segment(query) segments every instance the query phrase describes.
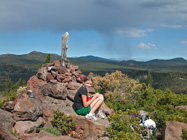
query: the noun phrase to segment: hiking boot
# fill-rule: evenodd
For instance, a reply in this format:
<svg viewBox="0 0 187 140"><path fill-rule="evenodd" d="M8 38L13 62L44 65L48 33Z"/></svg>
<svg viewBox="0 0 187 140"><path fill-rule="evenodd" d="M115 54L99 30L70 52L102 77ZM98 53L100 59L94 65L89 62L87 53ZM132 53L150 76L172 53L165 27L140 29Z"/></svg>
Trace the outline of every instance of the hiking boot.
<svg viewBox="0 0 187 140"><path fill-rule="evenodd" d="M106 117L106 115L101 111L103 110L99 110L96 114L97 114L97 116L103 119L107 118Z"/></svg>
<svg viewBox="0 0 187 140"><path fill-rule="evenodd" d="M97 119L94 114L88 113L90 114L88 114L84 117L89 120L96 121L97 121Z"/></svg>

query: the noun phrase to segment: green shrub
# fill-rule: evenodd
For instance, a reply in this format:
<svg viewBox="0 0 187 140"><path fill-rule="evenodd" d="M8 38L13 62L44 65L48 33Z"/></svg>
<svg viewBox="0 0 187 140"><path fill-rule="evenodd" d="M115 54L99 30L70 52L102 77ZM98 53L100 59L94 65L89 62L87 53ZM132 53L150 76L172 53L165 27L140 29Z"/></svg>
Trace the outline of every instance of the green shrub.
<svg viewBox="0 0 187 140"><path fill-rule="evenodd" d="M18 135L15 129L13 130L14 129L10 129L10 133L14 136L18 138Z"/></svg>
<svg viewBox="0 0 187 140"><path fill-rule="evenodd" d="M20 85L21 79L20 79L16 82L17 83L13 85L10 77L7 77L7 78L4 84L5 85L5 89L2 93L1 91L2 96L3 96L7 99L0 99L0 108L2 108L3 104L8 101L11 101L17 98L17 89L18 89Z"/></svg>
<svg viewBox="0 0 187 140"><path fill-rule="evenodd" d="M110 127L107 127L107 131L108 131L111 137L111 139L116 140L120 139L125 140L141 140L139 133L138 133L141 128L138 121L140 120L139 118L135 117L133 117L137 114L135 110L128 110L124 112L120 111L118 111L118 112L108 117L109 121L110 121L111 125Z"/></svg>
<svg viewBox="0 0 187 140"><path fill-rule="evenodd" d="M53 126L54 127L59 130L62 134L62 135L66 135L70 133L71 133L71 131L75 129L76 124L73 118L73 116L69 115L71 116L67 116L62 112L57 111L59 110L54 110L54 116L51 122Z"/></svg>
<svg viewBox="0 0 187 140"><path fill-rule="evenodd" d="M180 136L184 139L182 140L187 140L187 130L183 129L182 130L182 136Z"/></svg>
<svg viewBox="0 0 187 140"><path fill-rule="evenodd" d="M132 112L142 110L149 112L149 117L156 122L158 132L161 131L163 124L167 121L177 121L187 123L187 111L183 110L177 110L175 106L187 105L187 94L176 94L167 89L163 91L159 89L155 89L151 87L147 87L145 83L141 84L137 81L129 78L125 75L118 71L111 74L107 74L103 77L97 76L93 78L94 83L93 84L95 89L99 89L99 90L104 92L105 98L105 102L107 106L115 110L116 114L108 117L112 127L107 128L108 132L112 137L112 139L138 139L141 137L137 137L141 134L146 136L146 132L139 127L138 123L135 118L137 114L135 113L129 113ZM131 125L135 129L132 133ZM155 137L151 137L151 139L155 139Z"/></svg>
<svg viewBox="0 0 187 140"><path fill-rule="evenodd" d="M36 129L40 131L43 130L53 135L58 136L62 136L62 133L57 129L53 127L44 127Z"/></svg>

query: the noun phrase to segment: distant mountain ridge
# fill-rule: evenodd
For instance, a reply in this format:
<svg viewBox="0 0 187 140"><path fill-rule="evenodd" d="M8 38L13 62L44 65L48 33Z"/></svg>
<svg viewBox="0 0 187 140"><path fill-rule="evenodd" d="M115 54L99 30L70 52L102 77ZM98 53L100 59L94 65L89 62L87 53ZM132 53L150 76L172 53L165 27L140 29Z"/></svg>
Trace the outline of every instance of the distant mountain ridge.
<svg viewBox="0 0 187 140"><path fill-rule="evenodd" d="M154 87L163 89L168 88L173 88L178 93L182 92L186 93L186 85L185 85L187 77L187 61L182 58L175 58L166 60L158 59L154 59L146 62L140 61L130 60L116 61L112 59L107 59L95 56L90 55L86 56L68 58L71 64L79 67L79 68L84 75L89 75L90 71L96 75L104 76L106 73L110 73L114 72L118 70L132 78L138 79L142 82L147 82L147 75L149 71L154 79ZM7 76L11 76L10 77L14 83L18 81L19 78L27 80L32 76L36 74L39 64L44 64L47 57L48 53L44 53L35 51L33 51L27 54L18 55L12 54L6 54L0 55L0 89L4 89L4 83L6 80ZM60 60L62 56L55 54L51 54L51 60Z"/></svg>
<svg viewBox="0 0 187 140"><path fill-rule="evenodd" d="M187 60L186 60L183 58L182 57L169 59L155 59L147 61L143 61L127 60L118 61L113 59L108 59L100 57L89 55L88 56L74 57L68 59L70 59L80 61L78 60L91 61L108 61L117 62L131 66L136 66L140 64L141 65L176 65L185 65L187 64ZM47 54L48 53L44 53L36 51L33 51L28 54L17 55L13 54L4 54L0 55L0 64L7 64L8 61L10 65L11 64L13 60L14 64L17 62L24 63L29 62L32 64L38 64L45 61ZM52 60L60 60L61 58L61 56L56 54L50 54Z"/></svg>

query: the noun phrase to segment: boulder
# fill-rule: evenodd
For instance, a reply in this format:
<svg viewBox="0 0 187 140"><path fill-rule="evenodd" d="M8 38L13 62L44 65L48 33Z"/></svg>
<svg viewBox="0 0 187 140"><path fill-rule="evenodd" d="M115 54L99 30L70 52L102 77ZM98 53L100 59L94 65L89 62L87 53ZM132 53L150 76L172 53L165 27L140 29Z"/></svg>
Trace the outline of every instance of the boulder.
<svg viewBox="0 0 187 140"><path fill-rule="evenodd" d="M71 77L72 75L72 73L68 72L66 72L65 75L65 77Z"/></svg>
<svg viewBox="0 0 187 140"><path fill-rule="evenodd" d="M78 81L82 83L84 80L84 79L86 76L82 74L79 74L76 79Z"/></svg>
<svg viewBox="0 0 187 140"><path fill-rule="evenodd" d="M46 67L42 67L38 69L38 73L36 74L38 78L43 80L46 81L46 78L48 73Z"/></svg>
<svg viewBox="0 0 187 140"><path fill-rule="evenodd" d="M80 69L79 68L78 66L71 65L69 66L70 72L72 70L76 71Z"/></svg>
<svg viewBox="0 0 187 140"><path fill-rule="evenodd" d="M77 91L78 90L68 90L68 93L67 98L72 101L74 101L74 97Z"/></svg>
<svg viewBox="0 0 187 140"><path fill-rule="evenodd" d="M42 95L51 96L52 96L52 97L65 100L67 96L68 92L67 88L65 87L63 83L59 83L59 82L55 84L48 83L44 88L42 92L44 94Z"/></svg>
<svg viewBox="0 0 187 140"><path fill-rule="evenodd" d="M44 81L37 78L39 77L35 76L32 76L27 82L27 87L28 89L33 91L35 95L40 95L41 93L41 92L47 83L47 81Z"/></svg>
<svg viewBox="0 0 187 140"><path fill-rule="evenodd" d="M53 112L54 110L58 110L65 113L67 115L76 115L76 114L72 107L73 104L74 103L69 100L58 100L48 96L44 96L46 97L41 98L43 109L43 116L44 118L47 122L47 124L50 124L51 119L52 121L53 116Z"/></svg>
<svg viewBox="0 0 187 140"><path fill-rule="evenodd" d="M44 125L45 122L43 118L39 117L36 122L28 121L17 121L14 127L14 128L16 131L16 132L18 135L26 133L31 133L36 132L37 128L39 128L39 127Z"/></svg>
<svg viewBox="0 0 187 140"><path fill-rule="evenodd" d="M71 81L71 77L67 77L61 82L65 83L69 83Z"/></svg>
<svg viewBox="0 0 187 140"><path fill-rule="evenodd" d="M107 130L106 132L106 127L109 127L109 122L106 120L105 120L98 118L98 121L96 122L94 122L90 120L85 119L83 116L79 116L78 115L74 116L74 117L77 124L76 129L75 131L80 134L82 134L81 139L94 139L92 140L99 139L101 137L105 136L103 135L108 135Z"/></svg>
<svg viewBox="0 0 187 140"><path fill-rule="evenodd" d="M71 90L75 90L79 89L82 85L82 84L75 82L70 82L67 86L67 88Z"/></svg>
<svg viewBox="0 0 187 140"><path fill-rule="evenodd" d="M52 63L49 63L45 64L45 66L46 68L54 66L54 64Z"/></svg>
<svg viewBox="0 0 187 140"><path fill-rule="evenodd" d="M182 137L182 129L186 129L187 131L187 124L178 122L176 121L167 121L164 125L162 129L162 139L165 140L182 140L181 135Z"/></svg>
<svg viewBox="0 0 187 140"><path fill-rule="evenodd" d="M55 67L61 67L61 61L59 60L55 60L53 63Z"/></svg>
<svg viewBox="0 0 187 140"><path fill-rule="evenodd" d="M24 94L23 97L18 99L13 111L13 118L17 121L30 120L34 121L38 119L39 116L42 116L43 112L43 110L42 105L40 100L33 98L29 98L27 94Z"/></svg>
<svg viewBox="0 0 187 140"><path fill-rule="evenodd" d="M116 112L112 109L110 109L103 101L103 104L102 104L100 109L104 112L102 113L108 114L106 115L111 115L115 113Z"/></svg>
<svg viewBox="0 0 187 140"><path fill-rule="evenodd" d="M50 82L52 80L54 80L54 78L51 73L48 73L46 77L47 81Z"/></svg>
<svg viewBox="0 0 187 140"><path fill-rule="evenodd" d="M63 74L67 72L67 68L65 67L56 66L55 68L55 66L51 69L55 71L56 71L60 74Z"/></svg>
<svg viewBox="0 0 187 140"><path fill-rule="evenodd" d="M181 110L179 109L186 110L187 110L187 106L183 105L185 106L176 106L176 109Z"/></svg>
<svg viewBox="0 0 187 140"><path fill-rule="evenodd" d="M61 74L57 74L56 77L57 81L61 82L65 79L65 75Z"/></svg>
<svg viewBox="0 0 187 140"><path fill-rule="evenodd" d="M9 102L5 102L3 106L3 109L10 112L13 110L16 103L16 101L7 101Z"/></svg>
<svg viewBox="0 0 187 140"><path fill-rule="evenodd" d="M10 129L14 126L15 122L15 119L14 121L11 115L13 115L11 113L4 110L0 109L0 127L4 128L4 129L9 131L9 129Z"/></svg>
<svg viewBox="0 0 187 140"><path fill-rule="evenodd" d="M3 140L18 140L16 137L11 134L9 130L4 129L3 125L2 127L0 123L0 139Z"/></svg>

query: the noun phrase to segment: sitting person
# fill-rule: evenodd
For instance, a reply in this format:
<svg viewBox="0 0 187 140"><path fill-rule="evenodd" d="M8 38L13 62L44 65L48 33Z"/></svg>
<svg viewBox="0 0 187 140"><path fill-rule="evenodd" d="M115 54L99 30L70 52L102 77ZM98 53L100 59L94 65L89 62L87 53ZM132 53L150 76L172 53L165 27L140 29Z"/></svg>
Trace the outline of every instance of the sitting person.
<svg viewBox="0 0 187 140"><path fill-rule="evenodd" d="M98 93L94 94L93 94L91 99L87 101L88 94L87 90L91 87L92 87L92 80L85 77L83 81L83 86L81 87L80 88L75 95L74 100L73 108L78 115L82 115L86 117L85 118L95 121L97 121L96 114L99 117L104 118L102 119L106 118L105 114L100 110L100 108L104 100L104 99L103 95Z"/></svg>

